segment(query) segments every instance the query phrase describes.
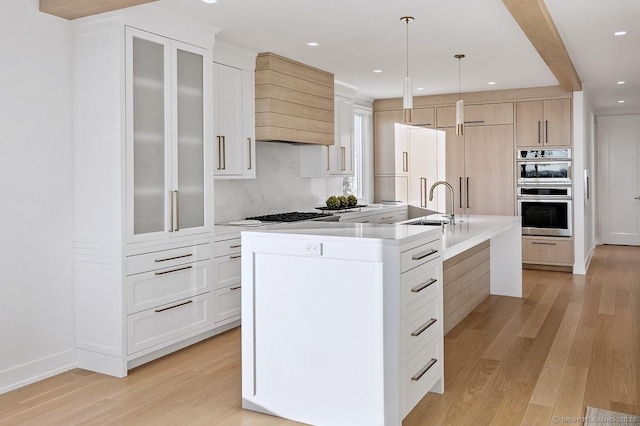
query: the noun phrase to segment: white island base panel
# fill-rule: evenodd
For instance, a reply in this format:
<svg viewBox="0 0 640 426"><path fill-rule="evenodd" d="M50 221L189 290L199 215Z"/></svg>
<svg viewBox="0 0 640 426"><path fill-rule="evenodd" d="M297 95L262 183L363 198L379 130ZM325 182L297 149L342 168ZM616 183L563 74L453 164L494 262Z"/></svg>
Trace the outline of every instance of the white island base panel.
<svg viewBox="0 0 640 426"><path fill-rule="evenodd" d="M401 285L406 256L411 259L410 249L424 258L436 246L434 260L409 261L417 264L407 266L407 270L423 269L436 277L431 304L441 306L441 266L439 233L407 227L378 228L374 225L353 224L349 227L337 224L326 230L314 229L304 236L263 232L242 232L242 311L243 319L242 342L242 407L252 410L315 425L376 425L399 426L406 415L429 390L443 393L442 316L433 327L434 337L422 346L415 346L409 360L403 362L403 326L405 321ZM367 238L367 234L383 235L387 232L405 234L409 237ZM334 232L330 237L317 234ZM411 281L413 287L421 285Z"/></svg>
<svg viewBox="0 0 640 426"><path fill-rule="evenodd" d="M255 283L254 293L255 307L254 327L255 375L252 407L273 413L286 412L289 417L324 424L377 424L383 416L383 360L382 263L377 263L326 259L298 258L293 264L289 256L256 254L254 259ZM279 280L271 280L273 270L278 271ZM309 401L313 401L315 412L310 414ZM332 279L333 274L340 274L340 280Z"/></svg>

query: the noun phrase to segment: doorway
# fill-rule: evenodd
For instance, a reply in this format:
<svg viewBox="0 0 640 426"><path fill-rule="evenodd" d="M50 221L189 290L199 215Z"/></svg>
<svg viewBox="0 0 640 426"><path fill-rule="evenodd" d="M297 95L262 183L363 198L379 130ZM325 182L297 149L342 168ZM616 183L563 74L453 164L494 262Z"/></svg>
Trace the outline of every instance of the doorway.
<svg viewBox="0 0 640 426"><path fill-rule="evenodd" d="M596 118L598 159L598 231L600 243L605 244L630 245L640 246L640 115L628 115L624 116L604 116Z"/></svg>

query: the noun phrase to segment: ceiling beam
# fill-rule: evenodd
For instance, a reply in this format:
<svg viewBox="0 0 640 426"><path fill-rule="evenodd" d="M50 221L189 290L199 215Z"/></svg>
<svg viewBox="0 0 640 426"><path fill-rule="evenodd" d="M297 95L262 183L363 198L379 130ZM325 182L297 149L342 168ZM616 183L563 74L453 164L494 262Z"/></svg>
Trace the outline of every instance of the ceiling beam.
<svg viewBox="0 0 640 426"><path fill-rule="evenodd" d="M141 4L152 2L158 0L39 0L39 11L70 20L129 7Z"/></svg>
<svg viewBox="0 0 640 426"><path fill-rule="evenodd" d="M562 88L568 91L582 91L582 84L564 44L543 0L502 0L509 11L556 78Z"/></svg>

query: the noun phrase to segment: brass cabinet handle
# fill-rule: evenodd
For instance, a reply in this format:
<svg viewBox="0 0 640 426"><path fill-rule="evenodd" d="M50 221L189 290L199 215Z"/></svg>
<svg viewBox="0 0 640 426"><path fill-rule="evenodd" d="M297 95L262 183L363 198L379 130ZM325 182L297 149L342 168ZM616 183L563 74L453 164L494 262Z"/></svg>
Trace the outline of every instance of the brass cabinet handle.
<svg viewBox="0 0 640 426"><path fill-rule="evenodd" d="M219 134L217 137L216 135L218 147L218 159L217 170L222 170L222 148L221 137Z"/></svg>
<svg viewBox="0 0 640 426"><path fill-rule="evenodd" d="M346 169L346 148L344 147L340 147L342 156L342 164L341 171L345 171Z"/></svg>
<svg viewBox="0 0 640 426"><path fill-rule="evenodd" d="M415 375L411 377L412 382L413 381L417 381L434 365L437 361L437 359L432 358L428 364Z"/></svg>
<svg viewBox="0 0 640 426"><path fill-rule="evenodd" d="M330 171L331 159L330 153L330 149L328 145L326 147L327 156L326 159L326 171Z"/></svg>
<svg viewBox="0 0 640 426"><path fill-rule="evenodd" d="M557 244L553 242L539 242L533 241L532 244L535 245L551 245L555 246Z"/></svg>
<svg viewBox="0 0 640 426"><path fill-rule="evenodd" d="M439 250L431 249L430 251L419 254L417 254L412 256L412 260L420 260L424 258L432 255L439 252L437 251Z"/></svg>
<svg viewBox="0 0 640 426"><path fill-rule="evenodd" d="M175 269L173 269L168 271L156 272L155 273L156 276L163 275L167 274L181 271L186 270L193 268L193 266L192 265Z"/></svg>
<svg viewBox="0 0 640 426"><path fill-rule="evenodd" d="M173 191L173 201L172 203L174 212L173 217L173 230L177 232L178 230L179 232L179 212L178 195L178 191L176 190L177 191Z"/></svg>
<svg viewBox="0 0 640 426"><path fill-rule="evenodd" d="M420 207L424 207L425 208L427 207L426 198L426 193L427 179L423 177L420 177Z"/></svg>
<svg viewBox="0 0 640 426"><path fill-rule="evenodd" d="M157 313L172 309L182 306L192 303L193 303L193 300L189 300L185 302L184 302L168 307L159 309L155 309L156 314Z"/></svg>
<svg viewBox="0 0 640 426"><path fill-rule="evenodd" d="M469 177L467 177L466 180L466 200L467 208L470 208L469 197Z"/></svg>
<svg viewBox="0 0 640 426"><path fill-rule="evenodd" d="M251 138L247 138L248 144L248 170L251 170L252 168L252 159Z"/></svg>
<svg viewBox="0 0 640 426"><path fill-rule="evenodd" d="M413 293L417 293L427 288L437 282L437 279L433 279L433 278L424 283L411 289L412 294Z"/></svg>
<svg viewBox="0 0 640 426"><path fill-rule="evenodd" d="M408 152L404 151L403 150L402 156L403 154L403 170L404 172L408 172Z"/></svg>
<svg viewBox="0 0 640 426"><path fill-rule="evenodd" d="M462 177L459 177L459 201L460 199L459 208L461 209L463 208L462 197Z"/></svg>
<svg viewBox="0 0 640 426"><path fill-rule="evenodd" d="M431 318L428 322L413 332L411 334L412 337L417 337L425 331L430 327L437 322L437 319L433 318Z"/></svg>
<svg viewBox="0 0 640 426"><path fill-rule="evenodd" d="M166 258L160 259L156 259L154 262L158 263L167 261L179 259L189 257L194 255L191 253L188 254L182 255Z"/></svg>

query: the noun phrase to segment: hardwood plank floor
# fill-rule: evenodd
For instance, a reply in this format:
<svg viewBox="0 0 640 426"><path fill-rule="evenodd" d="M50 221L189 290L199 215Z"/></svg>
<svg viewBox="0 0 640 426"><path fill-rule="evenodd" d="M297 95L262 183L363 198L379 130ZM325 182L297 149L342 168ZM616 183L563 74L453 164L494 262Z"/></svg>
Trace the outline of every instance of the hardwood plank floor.
<svg viewBox="0 0 640 426"><path fill-rule="evenodd" d="M542 425L562 423L562 418L578 418L584 415L585 405L640 415L640 247L598 246L586 277L566 273L524 270L523 299L490 296L445 337L445 393L427 395L403 422L403 426L443 425ZM240 332L238 328L132 370L127 378L119 379L77 369L27 386L0 396L0 425L229 425L287 425L293 422L241 409Z"/></svg>

